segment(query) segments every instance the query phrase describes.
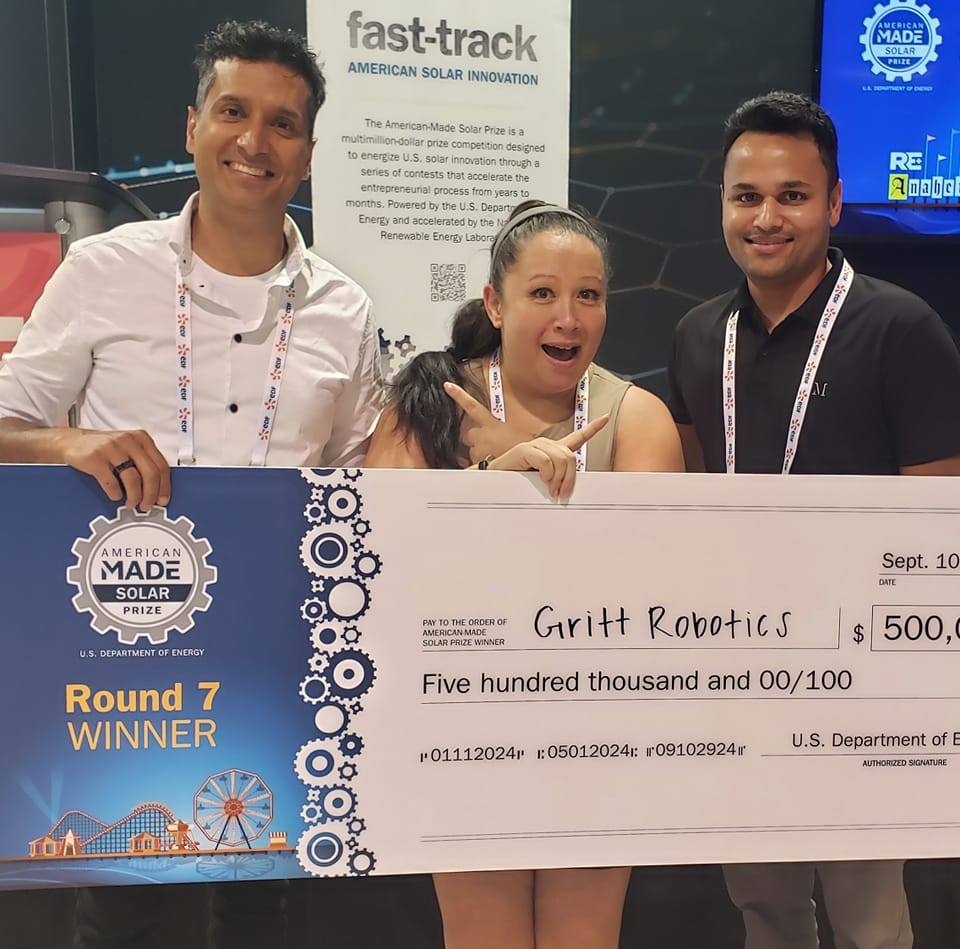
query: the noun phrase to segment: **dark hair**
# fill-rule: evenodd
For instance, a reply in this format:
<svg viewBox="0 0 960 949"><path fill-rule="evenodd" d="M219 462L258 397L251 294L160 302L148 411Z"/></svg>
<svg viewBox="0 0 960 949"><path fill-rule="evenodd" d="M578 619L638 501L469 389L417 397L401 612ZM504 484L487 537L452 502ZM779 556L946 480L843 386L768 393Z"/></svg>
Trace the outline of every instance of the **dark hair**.
<svg viewBox="0 0 960 949"><path fill-rule="evenodd" d="M450 344L444 351L420 353L396 378L392 386L391 401L396 410L396 431L416 439L427 463L433 468L461 468L470 464L459 435L464 412L444 393L443 384L449 381L459 385L484 404L488 393L479 391L476 380L465 371L465 362L492 355L500 345L500 331L489 321L482 299L476 298L461 305L454 316ZM498 294L502 293L504 276L516 263L523 242L539 232L556 231L580 234L592 242L602 255L605 276L609 279L611 270L608 241L602 231L588 220L585 210L575 209L578 216L549 210L526 219L507 232L501 242L492 244L489 282ZM523 212L540 206L551 207L544 202L531 200L514 207L504 227Z"/></svg>
<svg viewBox="0 0 960 949"><path fill-rule="evenodd" d="M230 59L236 59L248 62L271 62L286 66L305 80L310 90L307 130L308 137L312 136L313 123L317 112L325 101L325 80L314 54L308 46L304 37L290 30L282 30L261 20L243 22L226 21L207 34L198 46L194 64L198 72L198 83L196 97L196 109L201 109L214 80L214 67L217 62Z"/></svg>
<svg viewBox="0 0 960 949"><path fill-rule="evenodd" d="M827 171L830 191L834 188L839 179L838 152L838 139L835 125L826 111L809 97L799 94L782 91L775 91L749 100L739 106L726 121L724 130L723 157L724 166L729 151L740 136L747 131L798 136L811 135Z"/></svg>

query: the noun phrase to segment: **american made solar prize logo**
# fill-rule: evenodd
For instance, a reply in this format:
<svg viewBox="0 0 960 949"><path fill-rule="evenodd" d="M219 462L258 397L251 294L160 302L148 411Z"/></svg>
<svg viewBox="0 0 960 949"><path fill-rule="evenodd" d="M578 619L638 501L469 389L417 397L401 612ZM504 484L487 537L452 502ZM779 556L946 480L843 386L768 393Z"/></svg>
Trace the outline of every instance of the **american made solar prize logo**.
<svg viewBox="0 0 960 949"><path fill-rule="evenodd" d="M194 536L194 523L184 516L171 520L160 506L145 514L123 507L112 520L102 515L90 523L90 536L77 539L71 548L78 561L67 569L66 579L78 590L72 601L77 611L91 613L91 627L101 634L115 632L120 643L131 645L143 639L154 645L165 643L171 630L187 633L194 626L194 614L207 610L212 601L208 588L217 580L217 569L208 562L212 549L208 540Z"/></svg>
<svg viewBox="0 0 960 949"><path fill-rule="evenodd" d="M877 3L872 14L863 19L864 32L859 38L863 48L862 59L869 64L874 74L883 76L890 83L900 80L907 84L917 76L926 75L928 65L939 58L938 46L943 42L939 32L940 22L933 14L929 5L912 0L889 0L885 3Z"/></svg>

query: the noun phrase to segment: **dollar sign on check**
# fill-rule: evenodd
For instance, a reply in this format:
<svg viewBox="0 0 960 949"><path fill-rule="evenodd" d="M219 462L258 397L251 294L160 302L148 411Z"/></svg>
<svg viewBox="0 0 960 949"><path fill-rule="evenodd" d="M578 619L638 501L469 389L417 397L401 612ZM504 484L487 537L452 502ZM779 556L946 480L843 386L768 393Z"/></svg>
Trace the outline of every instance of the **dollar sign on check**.
<svg viewBox="0 0 960 949"><path fill-rule="evenodd" d="M859 623L855 625L854 630L853 638L855 643L859 644L863 642L864 638L863 625Z"/></svg>

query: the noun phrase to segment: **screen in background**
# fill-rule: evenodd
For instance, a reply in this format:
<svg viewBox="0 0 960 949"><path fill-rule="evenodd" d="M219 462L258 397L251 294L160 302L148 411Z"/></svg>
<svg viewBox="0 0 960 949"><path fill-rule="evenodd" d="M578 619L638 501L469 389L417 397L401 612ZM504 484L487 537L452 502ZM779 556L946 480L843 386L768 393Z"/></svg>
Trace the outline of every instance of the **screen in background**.
<svg viewBox="0 0 960 949"><path fill-rule="evenodd" d="M839 156L845 206L840 233L874 235L960 235L960 1L932 0L927 4L913 0L824 0L821 57L820 101L836 122L840 141Z"/></svg>

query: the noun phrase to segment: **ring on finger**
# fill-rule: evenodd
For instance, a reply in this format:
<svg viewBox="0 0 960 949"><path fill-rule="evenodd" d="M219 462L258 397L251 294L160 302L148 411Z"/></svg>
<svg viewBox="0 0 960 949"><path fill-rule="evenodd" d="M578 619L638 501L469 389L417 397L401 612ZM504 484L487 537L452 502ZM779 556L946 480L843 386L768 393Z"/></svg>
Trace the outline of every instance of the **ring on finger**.
<svg viewBox="0 0 960 949"><path fill-rule="evenodd" d="M128 459L114 466L112 470L116 477L119 479L123 471L135 467L135 461Z"/></svg>

